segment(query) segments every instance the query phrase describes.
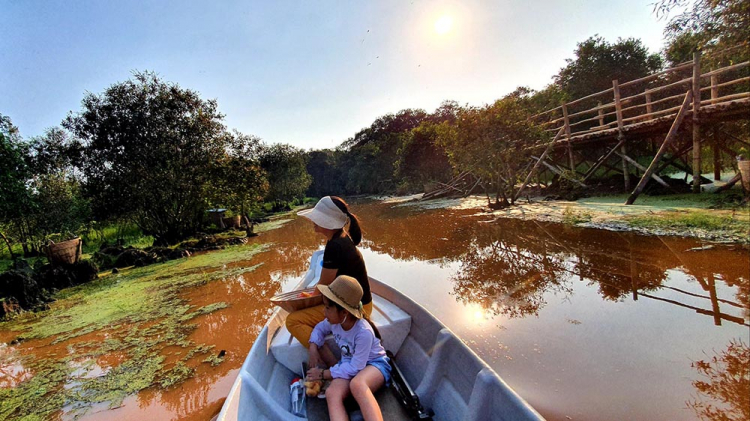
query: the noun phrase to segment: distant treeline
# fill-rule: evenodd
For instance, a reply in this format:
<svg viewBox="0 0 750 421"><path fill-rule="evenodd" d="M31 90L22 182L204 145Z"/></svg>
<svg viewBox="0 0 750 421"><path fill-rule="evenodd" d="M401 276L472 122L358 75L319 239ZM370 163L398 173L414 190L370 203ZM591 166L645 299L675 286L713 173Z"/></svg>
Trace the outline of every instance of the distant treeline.
<svg viewBox="0 0 750 421"><path fill-rule="evenodd" d="M530 117L567 101L610 88L614 79L625 81L643 77L664 67L689 60L696 49L709 47L722 48L750 39L749 1L662 0L655 5L656 15L667 16L671 10L686 8L684 12L670 18L666 34L666 46L662 54L650 53L639 39L618 39L613 44L596 35L578 44L573 56L545 88L537 91L522 87L489 105L471 106L445 100L432 114L420 109L407 109L380 117L334 149L305 151L286 144L265 144L257 137L228 130L214 100L204 100L195 92L164 80L149 72L135 72L132 79L114 84L99 94L86 94L79 111L70 113L60 125L39 136L23 139L9 117L0 114L0 238L11 254L19 243L25 255L33 254L48 240L81 233L109 223L134 223L146 235L153 235L158 243L173 244L206 228L208 208L224 208L247 217L267 206L280 209L307 196L419 192L427 182L446 182L456 174L469 172L482 180L481 188L498 203L512 203L515 190L531 157L531 148L550 138ZM728 60L747 61L748 48L740 48ZM731 127L737 135L746 137L746 119Z"/></svg>

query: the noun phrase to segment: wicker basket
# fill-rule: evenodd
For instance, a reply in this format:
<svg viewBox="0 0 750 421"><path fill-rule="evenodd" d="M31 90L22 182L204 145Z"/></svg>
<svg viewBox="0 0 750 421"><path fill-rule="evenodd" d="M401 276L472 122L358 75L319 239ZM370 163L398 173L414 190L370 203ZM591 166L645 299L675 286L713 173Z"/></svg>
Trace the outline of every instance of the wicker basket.
<svg viewBox="0 0 750 421"><path fill-rule="evenodd" d="M82 252L81 248L82 242L80 238L76 238L69 240L51 244L46 247L46 253L49 261L54 264L69 264L76 263L81 256Z"/></svg>
<svg viewBox="0 0 750 421"><path fill-rule="evenodd" d="M312 293L315 291L315 287L301 290L297 290L277 295L271 298L272 303L291 313L291 312L318 305L323 303L322 296L320 293L309 297L300 297L301 292Z"/></svg>

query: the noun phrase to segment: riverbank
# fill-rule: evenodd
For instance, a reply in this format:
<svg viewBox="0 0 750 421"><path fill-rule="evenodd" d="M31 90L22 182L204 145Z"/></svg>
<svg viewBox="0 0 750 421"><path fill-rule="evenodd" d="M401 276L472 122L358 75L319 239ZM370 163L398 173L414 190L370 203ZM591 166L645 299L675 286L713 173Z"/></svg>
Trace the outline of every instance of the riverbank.
<svg viewBox="0 0 750 421"><path fill-rule="evenodd" d="M451 198L420 200L421 195L377 198L401 206L414 206L423 209L474 209L480 214L503 218L556 222L581 227L602 229L612 231L629 231L649 235L690 237L712 242L731 243L750 243L750 205L738 206L737 193L730 192L723 194L685 194L658 196L641 195L635 205L625 205L627 194L583 198L575 201L547 200L542 196L520 199L515 206L499 210L488 209L486 197L477 195L461 198Z"/></svg>

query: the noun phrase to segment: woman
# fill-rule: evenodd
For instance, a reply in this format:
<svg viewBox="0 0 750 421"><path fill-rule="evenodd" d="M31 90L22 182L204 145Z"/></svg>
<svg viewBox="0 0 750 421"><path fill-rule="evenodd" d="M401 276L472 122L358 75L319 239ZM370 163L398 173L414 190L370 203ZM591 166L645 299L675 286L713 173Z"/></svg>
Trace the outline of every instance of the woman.
<svg viewBox="0 0 750 421"><path fill-rule="evenodd" d="M306 218L313 222L315 232L321 234L327 241L324 253L322 270L318 285L329 285L337 276L344 275L350 276L356 279L363 291L362 303L364 312L369 316L372 311L372 299L369 282L365 265L363 258L356 246L360 243L362 234L358 218L350 212L348 204L341 198L334 196L325 196L313 208L299 212L298 215ZM324 306L320 305L297 311L288 315L286 322L287 330L304 346L309 349L309 339L315 326L325 319L324 312ZM310 361L310 366L315 367L319 361ZM331 351L324 348L326 353Z"/></svg>

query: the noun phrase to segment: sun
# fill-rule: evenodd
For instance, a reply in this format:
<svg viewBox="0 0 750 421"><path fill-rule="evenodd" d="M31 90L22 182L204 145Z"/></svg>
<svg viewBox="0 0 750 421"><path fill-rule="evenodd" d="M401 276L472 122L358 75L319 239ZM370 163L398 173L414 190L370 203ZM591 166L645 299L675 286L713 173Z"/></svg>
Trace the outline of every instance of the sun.
<svg viewBox="0 0 750 421"><path fill-rule="evenodd" d="M435 31L439 34L446 34L451 30L453 22L452 17L445 15L438 19L435 23L434 28L435 26Z"/></svg>

